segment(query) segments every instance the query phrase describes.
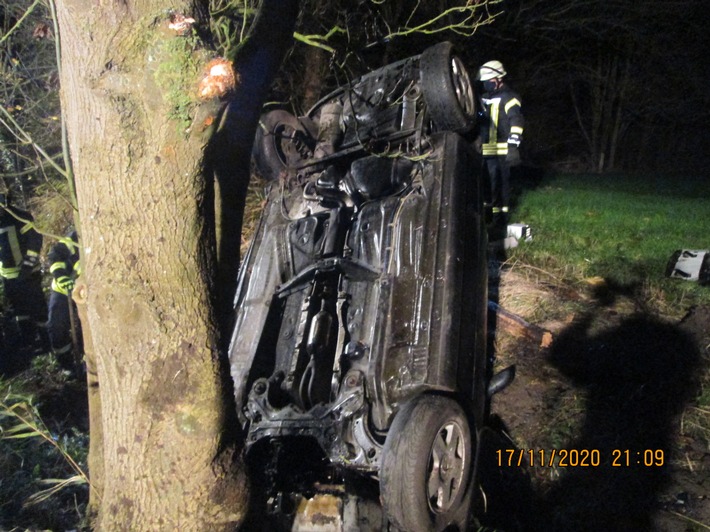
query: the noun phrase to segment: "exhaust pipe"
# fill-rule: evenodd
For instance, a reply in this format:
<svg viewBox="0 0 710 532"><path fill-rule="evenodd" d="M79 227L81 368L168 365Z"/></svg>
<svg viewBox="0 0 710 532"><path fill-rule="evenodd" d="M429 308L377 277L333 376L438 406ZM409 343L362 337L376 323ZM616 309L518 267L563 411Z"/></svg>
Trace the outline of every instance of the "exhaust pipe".
<svg viewBox="0 0 710 532"><path fill-rule="evenodd" d="M487 392L489 400L494 395L504 389L514 381L516 368L515 365L511 365L494 375L491 379L488 386Z"/></svg>

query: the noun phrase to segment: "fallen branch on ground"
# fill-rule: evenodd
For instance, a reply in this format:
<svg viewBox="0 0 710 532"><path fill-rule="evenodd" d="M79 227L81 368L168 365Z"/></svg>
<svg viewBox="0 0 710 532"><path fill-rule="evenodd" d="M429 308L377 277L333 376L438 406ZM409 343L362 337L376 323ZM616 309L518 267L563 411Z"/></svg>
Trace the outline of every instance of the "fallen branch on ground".
<svg viewBox="0 0 710 532"><path fill-rule="evenodd" d="M553 338L551 332L536 325L530 323L526 321L521 317L500 307L497 303L489 300L488 305L489 311L494 312L496 316L498 326L514 336L526 338L535 342L542 348L548 348L552 343Z"/></svg>

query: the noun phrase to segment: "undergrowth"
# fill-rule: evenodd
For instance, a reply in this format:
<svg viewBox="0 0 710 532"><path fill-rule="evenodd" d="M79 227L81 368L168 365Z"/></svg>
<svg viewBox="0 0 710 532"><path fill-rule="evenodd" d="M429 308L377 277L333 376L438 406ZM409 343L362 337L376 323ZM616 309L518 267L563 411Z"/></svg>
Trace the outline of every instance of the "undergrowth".
<svg viewBox="0 0 710 532"><path fill-rule="evenodd" d="M69 381L48 355L33 359L30 369L10 378L0 378L0 529L78 530L82 528L88 499L88 481L86 473L86 462L88 450L88 427L70 415L81 402L86 390L82 383Z"/></svg>

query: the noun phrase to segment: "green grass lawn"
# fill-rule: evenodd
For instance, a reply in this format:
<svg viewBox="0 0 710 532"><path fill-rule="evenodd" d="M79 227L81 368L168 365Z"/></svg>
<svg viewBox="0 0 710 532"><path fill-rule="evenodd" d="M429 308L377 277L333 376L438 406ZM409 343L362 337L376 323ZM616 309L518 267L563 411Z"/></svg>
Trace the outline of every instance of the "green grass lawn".
<svg viewBox="0 0 710 532"><path fill-rule="evenodd" d="M665 277L666 266L674 251L680 249L710 250L710 179L687 176L670 176L580 175L559 174L546 177L536 186L524 185L518 189L517 202L511 220L531 225L533 240L511 251L510 258L542 269L571 284L579 283L591 277L602 277L609 285L633 292L647 304L669 314L681 314L693 305L710 304L710 286Z"/></svg>

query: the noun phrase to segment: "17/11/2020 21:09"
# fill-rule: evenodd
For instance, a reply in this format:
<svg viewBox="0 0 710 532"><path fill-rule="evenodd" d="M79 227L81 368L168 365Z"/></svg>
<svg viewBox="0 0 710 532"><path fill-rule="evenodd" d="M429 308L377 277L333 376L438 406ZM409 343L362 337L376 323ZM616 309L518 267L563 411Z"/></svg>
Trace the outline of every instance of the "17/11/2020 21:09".
<svg viewBox="0 0 710 532"><path fill-rule="evenodd" d="M597 449L500 449L496 451L497 464L500 467L505 467L529 465L531 467L598 467L602 465L609 465L613 467L627 467L634 466L657 467L663 466L665 462L665 452L661 449L647 449L640 451L634 451L627 449L613 449L607 460L602 461L602 452Z"/></svg>

